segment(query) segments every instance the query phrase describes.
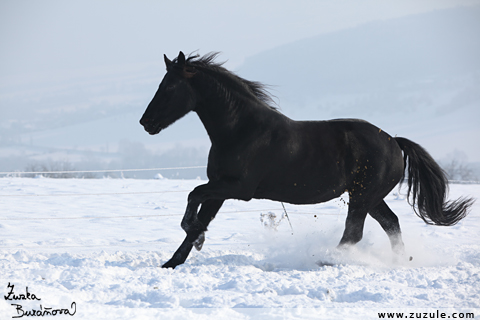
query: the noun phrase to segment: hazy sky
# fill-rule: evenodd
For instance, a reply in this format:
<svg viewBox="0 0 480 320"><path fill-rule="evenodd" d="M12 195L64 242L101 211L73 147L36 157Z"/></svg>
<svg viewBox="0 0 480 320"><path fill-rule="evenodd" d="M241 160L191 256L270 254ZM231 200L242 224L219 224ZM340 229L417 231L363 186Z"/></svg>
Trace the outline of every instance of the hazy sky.
<svg viewBox="0 0 480 320"><path fill-rule="evenodd" d="M127 121L144 140L161 142L160 138L148 136L137 122L164 73L163 53L174 59L180 50L187 53L199 50L200 55L213 51L222 51L219 61L228 60L226 67L232 70L239 70L244 60L261 52L299 40L342 29L355 27L369 22L389 19L461 6L480 5L480 0L303 0L287 1L283 0L201 1L179 1L41 0L0 0L0 118L10 134L22 133L22 127L14 124L20 121L27 129L33 123L35 127L45 119L49 120L48 125L80 122L83 110L88 115L124 107L136 114ZM84 138L84 133L58 131L48 146L59 142L58 137L69 140ZM420 139L438 157L453 150L456 144L452 143L447 149L435 152L434 144ZM115 140L100 139L103 144L116 144L118 125L112 130ZM29 142L47 146L47 137L42 141L36 133L34 139ZM103 124L99 129L89 128L97 143ZM78 108L79 113L72 113L75 119L55 119L55 115L67 117ZM298 51L298 59L312 59ZM478 159L478 147L475 155L468 153L470 159ZM100 103L105 110L95 109ZM457 146L463 151L471 147ZM77 144L88 143L80 139ZM179 134L171 130L171 136ZM44 118L37 119L40 112ZM198 128L204 132L197 120ZM126 134L131 132L122 127ZM312 116L322 118L321 114Z"/></svg>
<svg viewBox="0 0 480 320"><path fill-rule="evenodd" d="M355 0L310 1L306 0L286 1L266 1L256 0L226 1L44 1L0 0L0 85L14 81L20 75L35 74L47 78L57 73L73 73L101 66L119 66L127 64L136 64L161 60L163 52L174 58L180 49L186 53L199 49L201 54L213 51L221 51L223 59L229 60L227 67L235 69L247 57L268 49L297 40L379 19L386 19L462 5L479 4L479 0L404 0L400 1L372 0L361 1Z"/></svg>

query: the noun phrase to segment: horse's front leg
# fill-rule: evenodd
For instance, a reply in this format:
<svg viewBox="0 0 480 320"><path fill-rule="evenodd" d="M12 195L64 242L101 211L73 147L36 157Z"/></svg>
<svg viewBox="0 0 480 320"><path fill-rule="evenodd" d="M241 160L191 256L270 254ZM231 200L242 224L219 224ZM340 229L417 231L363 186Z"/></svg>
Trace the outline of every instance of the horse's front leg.
<svg viewBox="0 0 480 320"><path fill-rule="evenodd" d="M184 263L190 252L193 247L193 243L189 240L189 236L187 235L185 239L169 261L162 265L162 268L174 268L179 265Z"/></svg>
<svg viewBox="0 0 480 320"><path fill-rule="evenodd" d="M194 245L200 251L204 240L204 233L207 229L209 222L213 219L223 203L227 199L239 199L247 201L251 199L253 195L253 188L249 188L246 184L239 181L224 181L220 180L196 187L189 195L187 208L181 224L182 229L186 231L187 235L185 239L169 261L162 266L166 268L174 268L178 265L184 263ZM200 212L196 213L200 204L202 204Z"/></svg>
<svg viewBox="0 0 480 320"><path fill-rule="evenodd" d="M207 229L207 227L210 222L215 216L224 202L223 200L206 200L201 206L201 208L197 215L197 211L199 204L190 200L181 224L182 228L186 231L187 234L184 240L171 259L162 266L165 268L174 268L178 265L184 263L193 247L194 245L198 251L201 249L205 238L204 233Z"/></svg>
<svg viewBox="0 0 480 320"><path fill-rule="evenodd" d="M205 232L211 220L213 220L225 200L214 199L204 200L197 216L198 201L200 200L189 197L189 204L181 224L182 229L187 233L187 240L193 240L194 247L199 251L200 251L205 240Z"/></svg>
<svg viewBox="0 0 480 320"><path fill-rule="evenodd" d="M176 266L184 263L193 247L193 243L206 229L198 220L197 214L198 204L193 204L189 202L185 213L181 223L181 227L185 230L187 234L184 240L178 249L177 249L172 258L163 265L161 266L164 268L175 268ZM198 229L193 229L195 225Z"/></svg>
<svg viewBox="0 0 480 320"><path fill-rule="evenodd" d="M198 214L198 220L206 229L211 221L214 219L217 213L223 204L224 200L212 199L206 201L202 203L201 208ZM200 234L193 243L196 249L200 251L202 247L205 240L205 231L201 232Z"/></svg>

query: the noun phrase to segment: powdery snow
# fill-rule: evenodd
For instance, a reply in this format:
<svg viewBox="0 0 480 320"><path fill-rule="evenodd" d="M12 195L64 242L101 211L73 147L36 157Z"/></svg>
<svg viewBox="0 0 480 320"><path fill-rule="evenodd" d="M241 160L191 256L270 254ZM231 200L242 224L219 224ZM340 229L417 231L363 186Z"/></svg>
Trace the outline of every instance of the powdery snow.
<svg viewBox="0 0 480 320"><path fill-rule="evenodd" d="M97 180L0 178L0 284L3 296L8 296L12 284L15 295L31 293L42 300L0 300L0 319L6 319L21 315L21 311L66 309L74 313L72 319L377 319L379 312L403 312L405 318L412 312L445 312L447 318L457 312L480 314L480 204L476 203L468 217L453 227L428 226L414 214L403 193L395 189L387 198L387 203L399 216L408 255L413 257L413 262L397 261L391 252L387 236L373 219L367 218L363 241L344 253L334 249L342 234L347 208L346 197L322 204L303 206L285 205L292 227L288 223L280 203L269 201L227 201L211 225L201 252L193 250L186 263L173 270L159 268L173 253L184 238L180 223L185 208L188 192L204 180L151 180L101 179ZM480 185L450 185L450 198L480 195Z"/></svg>

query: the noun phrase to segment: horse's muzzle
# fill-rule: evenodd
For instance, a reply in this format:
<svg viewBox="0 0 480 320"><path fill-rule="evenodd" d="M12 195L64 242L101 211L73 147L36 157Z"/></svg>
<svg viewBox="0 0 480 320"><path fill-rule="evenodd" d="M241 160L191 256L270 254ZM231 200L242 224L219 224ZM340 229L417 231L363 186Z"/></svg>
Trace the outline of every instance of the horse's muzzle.
<svg viewBox="0 0 480 320"><path fill-rule="evenodd" d="M158 134L161 130L162 129L160 125L161 124L156 124L150 119L142 117L140 121L140 123L149 134L152 135Z"/></svg>

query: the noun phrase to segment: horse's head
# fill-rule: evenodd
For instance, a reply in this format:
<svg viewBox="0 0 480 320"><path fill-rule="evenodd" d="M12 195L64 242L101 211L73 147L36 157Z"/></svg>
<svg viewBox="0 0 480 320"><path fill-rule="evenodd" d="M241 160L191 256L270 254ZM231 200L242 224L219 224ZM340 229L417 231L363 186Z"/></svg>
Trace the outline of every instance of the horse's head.
<svg viewBox="0 0 480 320"><path fill-rule="evenodd" d="M194 109L196 102L196 97L195 92L191 85L190 81L196 72L193 67L188 66L184 55L181 51L177 58L172 62L164 55L167 72L162 81L157 91L141 119L140 123L149 134L153 135L158 133Z"/></svg>

